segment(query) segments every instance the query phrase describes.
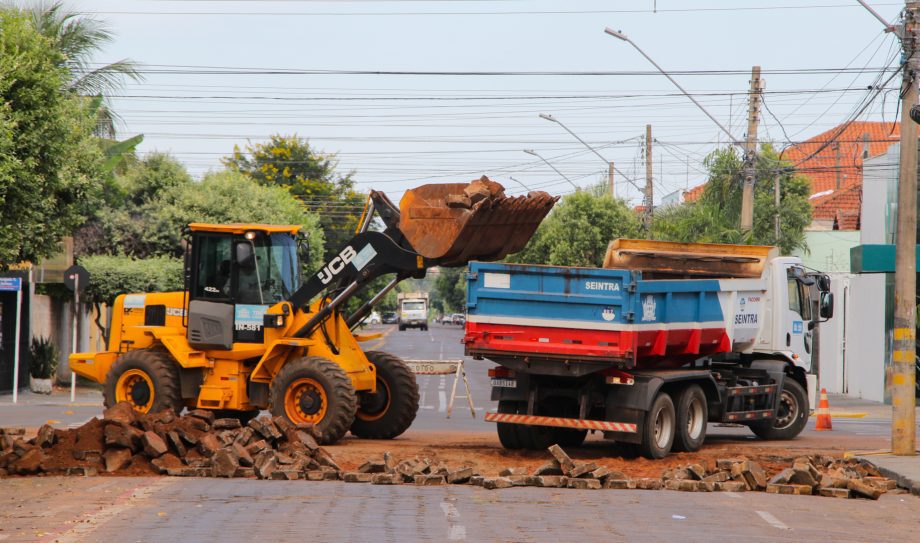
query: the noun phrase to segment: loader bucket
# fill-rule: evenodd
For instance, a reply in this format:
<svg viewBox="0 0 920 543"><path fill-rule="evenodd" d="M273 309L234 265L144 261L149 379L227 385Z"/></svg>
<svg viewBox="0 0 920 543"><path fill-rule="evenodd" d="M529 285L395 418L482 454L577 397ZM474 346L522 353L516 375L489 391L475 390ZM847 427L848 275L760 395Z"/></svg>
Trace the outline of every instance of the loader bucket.
<svg viewBox="0 0 920 543"><path fill-rule="evenodd" d="M464 266L471 260L493 261L522 250L559 197L540 191L534 191L525 196L507 197L501 184L492 181L485 177L470 183L429 184L407 191L400 202L400 218L399 227L416 252L429 259L436 259L440 265L448 267Z"/></svg>

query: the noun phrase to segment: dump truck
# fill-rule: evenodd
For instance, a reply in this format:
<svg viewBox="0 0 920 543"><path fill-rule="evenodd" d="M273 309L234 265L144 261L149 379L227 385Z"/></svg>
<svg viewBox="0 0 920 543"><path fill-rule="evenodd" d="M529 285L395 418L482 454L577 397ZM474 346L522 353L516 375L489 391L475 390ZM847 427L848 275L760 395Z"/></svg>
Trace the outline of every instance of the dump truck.
<svg viewBox="0 0 920 543"><path fill-rule="evenodd" d="M181 292L120 294L113 304L106 351L71 354L69 361L74 373L104 385L104 405L126 402L142 413L165 410L206 409L245 420L265 409L296 424L312 424L319 431L321 443L333 443L349 431L360 438L390 439L405 431L417 415L419 396L415 378L403 361L390 353L363 350L360 343L381 336L352 333L379 300L405 278L421 278L433 266L463 266L471 259L496 260L521 249L558 198L539 192L507 198L501 185L484 177L471 183L429 184L407 191L397 208L382 192L371 191L356 233L334 257L301 280L301 259L306 248L296 226L253 224L190 224L185 232L185 286ZM393 279L352 314L343 314L344 303L377 278L388 275ZM382 221L382 232L370 229L375 216Z"/></svg>
<svg viewBox="0 0 920 543"><path fill-rule="evenodd" d="M416 292L409 293L397 293L397 311L398 315L397 322L399 331L403 331L409 328L418 328L424 331L428 331L429 297L428 293Z"/></svg>
<svg viewBox="0 0 920 543"><path fill-rule="evenodd" d="M708 422L743 424L765 439L791 439L800 433L806 424L816 379L810 374L813 327L832 316L833 300L827 275L809 273L798 258L779 256L776 247L677 243L640 240L616 240L609 245L603 268L539 266L472 262L469 269L465 347L467 355L499 364L489 371L497 412L487 414L485 420L497 423L498 438L506 449L541 449L552 444L580 445L589 430L603 432L603 436L649 458L664 458L671 450L696 451L704 444ZM820 297L819 315L813 315L812 297Z"/></svg>

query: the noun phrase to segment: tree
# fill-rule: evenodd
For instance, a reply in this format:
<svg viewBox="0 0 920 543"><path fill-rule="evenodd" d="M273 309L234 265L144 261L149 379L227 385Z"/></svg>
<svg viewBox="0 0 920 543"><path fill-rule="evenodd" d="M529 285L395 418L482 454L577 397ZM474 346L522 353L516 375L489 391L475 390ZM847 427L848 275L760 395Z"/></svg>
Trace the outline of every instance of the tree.
<svg viewBox="0 0 920 543"><path fill-rule="evenodd" d="M86 15L67 11L61 2L50 3L42 1L36 4L28 11L35 28L50 41L52 47L60 53L58 65L66 69L68 76L63 82L63 87L78 95L89 97L102 97L121 89L126 78L138 81L142 79L134 62L129 59L125 59L95 68L92 62L94 56L115 38L102 21ZM96 135L114 138L117 116L104 100L96 110Z"/></svg>
<svg viewBox="0 0 920 543"><path fill-rule="evenodd" d="M94 206L98 195L98 180L102 175L103 156L92 135L94 124L85 102L62 90L69 75L64 67L62 54L54 48L48 39L35 31L30 20L15 8L0 9L0 267L22 260L35 261L57 252L61 238L71 232Z"/></svg>
<svg viewBox="0 0 920 543"><path fill-rule="evenodd" d="M564 197L543 222L522 252L508 257L509 261L522 263L597 267L602 265L609 242L619 237L636 237L640 231L640 223L635 213L621 200L615 199L608 194L597 194L591 191L578 191Z"/></svg>
<svg viewBox="0 0 920 543"><path fill-rule="evenodd" d="M806 248L804 230L811 221L811 207L809 203L810 184L807 178L794 174L788 164L781 161L772 146L764 145L757 160L754 189L754 229L746 233L741 231L739 222L742 193L741 174L742 160L734 148L720 149L709 155L704 163L709 172L709 179L699 201L659 209L654 216L651 232L654 239L689 242L778 245L783 253L787 254L798 248ZM781 235L776 239L774 223L775 212L773 184L778 177L781 193L780 203Z"/></svg>
<svg viewBox="0 0 920 543"><path fill-rule="evenodd" d="M439 307L443 314L448 314L454 312L464 312L466 301L466 268L450 268L440 267L434 281L434 294L432 301L432 306Z"/></svg>
<svg viewBox="0 0 920 543"><path fill-rule="evenodd" d="M245 152L235 146L233 155L223 161L228 168L245 174L263 185L284 187L310 210L318 214L325 236L325 249L324 260L330 260L354 234L364 202L364 196L356 192L350 173L343 176L336 172L337 162L334 154L324 154L313 149L307 141L295 136L272 135L268 142L247 145Z"/></svg>

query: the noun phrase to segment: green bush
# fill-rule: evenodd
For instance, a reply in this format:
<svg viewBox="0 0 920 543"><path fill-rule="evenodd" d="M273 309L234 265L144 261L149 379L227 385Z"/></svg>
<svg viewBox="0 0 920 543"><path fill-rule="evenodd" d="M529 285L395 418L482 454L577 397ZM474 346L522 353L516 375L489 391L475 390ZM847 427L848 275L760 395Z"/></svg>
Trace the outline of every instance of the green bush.
<svg viewBox="0 0 920 543"><path fill-rule="evenodd" d="M105 303L111 305L119 294L136 293L181 291L183 287L183 264L181 259L162 256L139 259L122 256L95 255L82 257L79 263L86 268L90 277L89 284L82 298L83 302L92 304Z"/></svg>
<svg viewBox="0 0 920 543"><path fill-rule="evenodd" d="M32 339L30 350L31 357L30 368L30 374L33 379L50 379L55 373L57 367L59 355L57 349L49 338L37 337Z"/></svg>

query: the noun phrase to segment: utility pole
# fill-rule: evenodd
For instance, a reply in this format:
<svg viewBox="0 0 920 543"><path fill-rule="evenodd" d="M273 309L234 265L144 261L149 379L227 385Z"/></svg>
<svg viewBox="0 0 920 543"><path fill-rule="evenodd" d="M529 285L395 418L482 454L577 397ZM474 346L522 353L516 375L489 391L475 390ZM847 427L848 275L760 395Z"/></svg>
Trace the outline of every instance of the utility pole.
<svg viewBox="0 0 920 543"><path fill-rule="evenodd" d="M615 194L614 173L615 169L614 164L611 160L608 165L608 183L611 197L615 198Z"/></svg>
<svg viewBox="0 0 920 543"><path fill-rule="evenodd" d="M753 225L753 189L755 173L755 163L757 148L757 134L760 117L760 101L762 89L760 77L761 70L760 66L753 66L752 71L752 77L750 82L747 135L744 146L743 185L741 219L741 231L752 231Z"/></svg>
<svg viewBox="0 0 920 543"><path fill-rule="evenodd" d="M894 337L891 386L893 411L892 422L892 454L910 456L916 455L915 340L916 282L917 173L918 160L917 125L910 117L910 109L918 103L917 70L920 59L917 46L917 32L920 21L920 2L907 2L904 14L904 21L899 33L905 61L901 91L900 152L896 239Z"/></svg>
<svg viewBox="0 0 920 543"><path fill-rule="evenodd" d="M650 124L646 124L645 147L646 175L646 180L644 204L645 224L646 228L650 228L653 202L653 173L652 150L652 128Z"/></svg>

